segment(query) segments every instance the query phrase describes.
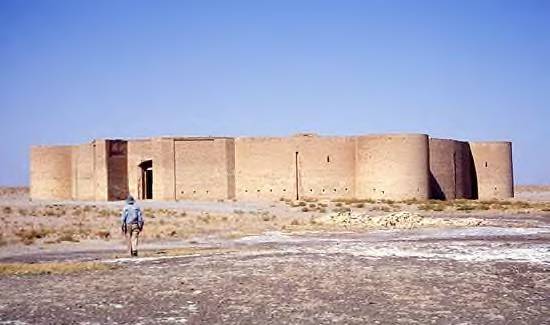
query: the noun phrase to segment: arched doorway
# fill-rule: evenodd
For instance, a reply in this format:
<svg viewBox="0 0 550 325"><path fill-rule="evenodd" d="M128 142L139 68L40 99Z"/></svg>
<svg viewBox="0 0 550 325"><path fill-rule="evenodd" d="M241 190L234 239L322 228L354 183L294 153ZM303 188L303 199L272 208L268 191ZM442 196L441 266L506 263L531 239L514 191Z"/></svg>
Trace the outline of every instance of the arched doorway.
<svg viewBox="0 0 550 325"><path fill-rule="evenodd" d="M152 160L147 160L139 164L141 172L140 196L139 199L153 199L153 165Z"/></svg>

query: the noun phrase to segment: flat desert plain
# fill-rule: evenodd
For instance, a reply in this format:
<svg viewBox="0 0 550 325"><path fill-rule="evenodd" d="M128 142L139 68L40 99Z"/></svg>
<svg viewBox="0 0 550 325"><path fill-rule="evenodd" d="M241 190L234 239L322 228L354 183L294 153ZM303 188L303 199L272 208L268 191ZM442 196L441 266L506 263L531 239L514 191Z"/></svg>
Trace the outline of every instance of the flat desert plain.
<svg viewBox="0 0 550 325"><path fill-rule="evenodd" d="M141 237L139 257L128 257L118 218L124 202L30 201L26 188L1 188L0 196L0 324L403 324L550 324L550 186L519 186L514 199L482 201L428 201L316 200L261 202L222 201L214 202L167 202L139 201L147 221Z"/></svg>

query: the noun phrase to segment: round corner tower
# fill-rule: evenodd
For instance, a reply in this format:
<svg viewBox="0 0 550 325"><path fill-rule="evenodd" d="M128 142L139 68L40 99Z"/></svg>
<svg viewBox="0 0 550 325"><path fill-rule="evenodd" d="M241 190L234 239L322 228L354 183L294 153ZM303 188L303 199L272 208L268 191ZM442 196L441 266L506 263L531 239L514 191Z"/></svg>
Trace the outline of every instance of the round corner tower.
<svg viewBox="0 0 550 325"><path fill-rule="evenodd" d="M418 199L423 200L429 198L429 147L428 136L424 134L395 134L390 135L370 135L357 137L356 158L356 196L360 198L402 200L407 199Z"/></svg>
<svg viewBox="0 0 550 325"><path fill-rule="evenodd" d="M479 199L493 199L512 198L514 194L512 151L512 146L511 142L469 142L470 147L474 163L475 170L475 174L477 178L477 195Z"/></svg>

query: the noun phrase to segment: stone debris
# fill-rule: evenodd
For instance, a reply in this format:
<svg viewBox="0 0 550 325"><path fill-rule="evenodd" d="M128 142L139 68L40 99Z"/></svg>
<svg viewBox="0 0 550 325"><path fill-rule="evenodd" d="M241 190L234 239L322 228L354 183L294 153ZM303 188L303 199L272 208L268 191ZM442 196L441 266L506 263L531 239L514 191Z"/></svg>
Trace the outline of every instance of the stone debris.
<svg viewBox="0 0 550 325"><path fill-rule="evenodd" d="M473 218L448 219L444 219L425 217L417 213L405 211L399 212L395 212L383 215L371 215L363 213L358 213L350 211L342 211L325 215L315 220L317 223L329 225L339 225L347 227L378 228L384 228L407 229L422 227L453 226L477 226L482 224L481 220Z"/></svg>

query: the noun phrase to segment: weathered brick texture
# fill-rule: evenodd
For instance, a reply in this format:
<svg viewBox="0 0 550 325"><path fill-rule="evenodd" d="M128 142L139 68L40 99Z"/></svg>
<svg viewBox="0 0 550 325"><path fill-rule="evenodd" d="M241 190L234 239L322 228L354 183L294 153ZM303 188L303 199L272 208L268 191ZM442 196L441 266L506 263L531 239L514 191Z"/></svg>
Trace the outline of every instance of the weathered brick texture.
<svg viewBox="0 0 550 325"><path fill-rule="evenodd" d="M400 134L339 137L325 137L308 134L301 134L290 137L166 137L137 140L95 140L90 143L75 146L31 147L31 198L38 199L119 200L130 194L138 198L144 198L149 194L156 200L185 200L189 199L210 200L226 199L263 200L318 198L363 198L397 200L409 199L504 198L513 196L513 179L511 142L466 142L444 139L430 139L426 134Z"/></svg>

